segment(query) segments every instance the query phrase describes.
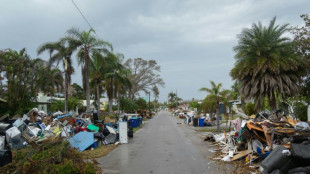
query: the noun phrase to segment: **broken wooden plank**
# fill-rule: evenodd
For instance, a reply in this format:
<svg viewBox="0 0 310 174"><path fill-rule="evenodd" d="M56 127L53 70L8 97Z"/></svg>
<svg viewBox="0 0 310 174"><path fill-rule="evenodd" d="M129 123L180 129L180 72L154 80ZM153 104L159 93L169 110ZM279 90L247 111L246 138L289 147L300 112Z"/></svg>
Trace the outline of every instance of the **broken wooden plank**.
<svg viewBox="0 0 310 174"><path fill-rule="evenodd" d="M250 121L248 121L247 124L246 124L250 131L251 130L253 129L256 130L263 132L263 129L260 127L254 124Z"/></svg>
<svg viewBox="0 0 310 174"><path fill-rule="evenodd" d="M236 155L231 158L231 161L233 161L241 158L253 152L253 150L247 150L243 151L240 151L239 154Z"/></svg>

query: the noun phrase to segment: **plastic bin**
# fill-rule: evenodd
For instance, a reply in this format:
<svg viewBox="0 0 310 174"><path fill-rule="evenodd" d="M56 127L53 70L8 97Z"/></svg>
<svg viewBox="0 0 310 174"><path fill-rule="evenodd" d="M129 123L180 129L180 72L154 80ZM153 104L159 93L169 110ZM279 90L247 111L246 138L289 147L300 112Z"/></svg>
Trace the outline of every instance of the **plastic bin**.
<svg viewBox="0 0 310 174"><path fill-rule="evenodd" d="M130 119L130 125L133 129L134 128L137 126L136 123L136 119Z"/></svg>
<svg viewBox="0 0 310 174"><path fill-rule="evenodd" d="M197 127L199 123L198 124L199 120L198 122L199 119L198 118L194 118L193 121L193 126Z"/></svg>
<svg viewBox="0 0 310 174"><path fill-rule="evenodd" d="M204 122L205 118L200 118L199 121L199 127L202 127L206 124Z"/></svg>
<svg viewBox="0 0 310 174"><path fill-rule="evenodd" d="M142 117L138 117L138 124L139 122L138 126L140 127L142 123Z"/></svg>

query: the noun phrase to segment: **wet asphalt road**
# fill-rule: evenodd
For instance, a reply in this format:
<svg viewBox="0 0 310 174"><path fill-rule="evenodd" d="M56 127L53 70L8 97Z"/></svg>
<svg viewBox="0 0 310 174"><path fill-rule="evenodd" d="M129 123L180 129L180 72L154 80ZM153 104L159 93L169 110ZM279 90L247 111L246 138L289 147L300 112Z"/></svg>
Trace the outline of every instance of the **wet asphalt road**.
<svg viewBox="0 0 310 174"><path fill-rule="evenodd" d="M202 140L193 129L188 128L183 124L176 124L182 122L182 120L177 119L167 112L162 111L152 119L148 120L144 127L134 134L134 138L130 140L128 144L123 144L121 145L106 156L102 158L98 159L98 161L104 173L112 174L116 173L133 174L146 174L150 173L155 174L181 174L226 173L230 173L230 171L218 165L208 158L212 156L211 152L209 152L207 143Z"/></svg>

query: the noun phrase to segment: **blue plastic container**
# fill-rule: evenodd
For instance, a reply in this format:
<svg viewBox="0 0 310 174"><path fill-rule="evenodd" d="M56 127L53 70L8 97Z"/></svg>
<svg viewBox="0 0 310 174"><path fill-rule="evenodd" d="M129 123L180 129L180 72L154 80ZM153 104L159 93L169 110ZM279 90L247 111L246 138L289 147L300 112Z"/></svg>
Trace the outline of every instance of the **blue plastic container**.
<svg viewBox="0 0 310 174"><path fill-rule="evenodd" d="M137 127L136 122L137 119L130 119L130 126L133 128Z"/></svg>
<svg viewBox="0 0 310 174"><path fill-rule="evenodd" d="M97 141L96 143L95 141L92 145L92 146L94 149L98 147Z"/></svg>
<svg viewBox="0 0 310 174"><path fill-rule="evenodd" d="M140 127L142 123L142 117L138 117L137 122L137 126Z"/></svg>
<svg viewBox="0 0 310 174"><path fill-rule="evenodd" d="M206 118L200 118L199 121L199 127L203 127L205 123L204 124L204 119Z"/></svg>

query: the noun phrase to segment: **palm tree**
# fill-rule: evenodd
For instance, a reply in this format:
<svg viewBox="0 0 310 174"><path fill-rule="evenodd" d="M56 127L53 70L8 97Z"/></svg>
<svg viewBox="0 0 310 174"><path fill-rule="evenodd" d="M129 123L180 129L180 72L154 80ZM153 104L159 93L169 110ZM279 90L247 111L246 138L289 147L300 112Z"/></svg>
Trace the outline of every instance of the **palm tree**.
<svg viewBox="0 0 310 174"><path fill-rule="evenodd" d="M157 102L159 95L159 90L157 86L155 84L152 88L152 89L154 96L154 100Z"/></svg>
<svg viewBox="0 0 310 174"><path fill-rule="evenodd" d="M217 131L221 130L220 129L219 121L220 107L220 102L224 102L226 105L228 102L228 98L227 98L230 93L230 91L228 90L221 90L222 84L222 83L217 84L213 81L210 81L211 85L211 88L204 88L206 87L200 88L200 91L206 91L209 95L207 97L212 100L213 100L214 103L216 103L216 109L217 127Z"/></svg>
<svg viewBox="0 0 310 174"><path fill-rule="evenodd" d="M65 113L68 113L68 87L70 82L71 84L71 75L73 74L74 70L72 66L72 62L71 57L73 50L72 48L67 45L66 44L66 43L60 41L58 42L51 42L45 43L40 46L37 51L38 54L40 54L45 51L48 51L50 56L49 62L49 66L50 66L54 63L58 63L56 64L58 65L60 61L63 62L65 78Z"/></svg>
<svg viewBox="0 0 310 174"><path fill-rule="evenodd" d="M105 77L104 75L105 81L105 86L109 100L109 111L110 115L112 113L112 109L113 99L116 98L118 99L118 111L119 113L120 99L120 94L122 90L126 87L130 89L131 87L131 83L128 77L129 71L129 70L122 65L121 62L124 56L122 54L118 53L117 54L109 53L105 58Z"/></svg>
<svg viewBox="0 0 310 174"><path fill-rule="evenodd" d="M275 25L276 18L274 17L270 22L269 27L263 27L261 23L256 24L254 23L250 29L244 29L238 37L239 41L237 46L234 47L236 63L230 74L234 80L237 80L241 82L240 93L247 99L255 99L256 103L256 108L257 110L262 108L264 102L264 98L267 97L272 110L276 109L276 94L292 96L298 94L299 90L298 84L301 80L297 72L300 70L300 58L295 55L290 39L282 36L288 29L288 24L282 25Z"/></svg>
<svg viewBox="0 0 310 174"><path fill-rule="evenodd" d="M78 51L77 56L79 65L83 65L82 66L83 86L86 94L87 108L86 112L90 112L90 103L89 84L89 69L91 58L91 53L97 52L108 53L110 49L112 52L112 48L113 49L111 44L110 43L100 39L97 38L92 34L96 32L92 28L88 31L80 31L76 28L72 28L67 31L68 36L67 36L61 40L64 42L68 42L71 48L75 49L74 50L78 49Z"/></svg>
<svg viewBox="0 0 310 174"><path fill-rule="evenodd" d="M100 98L102 91L101 89L100 91L100 84L101 86L104 79L104 66L105 62L104 61L104 57L99 53L95 53L92 57L91 61L90 62L90 76L91 80L95 85L96 92L97 98L97 112L99 117L100 115Z"/></svg>

